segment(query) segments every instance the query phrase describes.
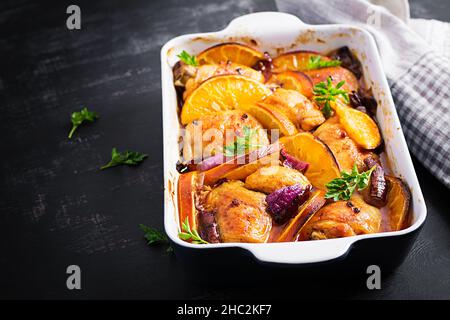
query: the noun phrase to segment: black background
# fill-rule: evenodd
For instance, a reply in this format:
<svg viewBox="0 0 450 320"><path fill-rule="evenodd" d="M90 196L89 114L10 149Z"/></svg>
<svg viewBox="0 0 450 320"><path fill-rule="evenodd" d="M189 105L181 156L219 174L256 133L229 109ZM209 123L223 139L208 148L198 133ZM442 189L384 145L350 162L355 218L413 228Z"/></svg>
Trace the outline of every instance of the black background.
<svg viewBox="0 0 450 320"><path fill-rule="evenodd" d="M428 218L425 226L405 262L391 275L383 278L382 290L368 291L363 280L354 278L353 283L321 284L321 296L308 296L309 289L315 286L314 281L294 285L303 287L294 295L287 289L294 283L275 284L264 278L264 286L255 287L244 282L231 285L200 284L174 255L166 252L164 247L148 248L137 225L143 223L163 230L162 137L160 68L160 48L169 39L181 34L222 29L233 18L249 12L276 10L274 2L251 0L211 1L162 0L158 1L76 1L82 12L82 30L69 32L66 27L66 7L74 2L61 1L52 2L22 0L0 2L0 255L0 298L136 298L194 298L298 298L302 297L373 298L450 298L450 213L446 202L450 193L415 160L415 165L428 207ZM101 171L97 169L109 160L112 147L149 153L149 158L138 168L122 167ZM449 20L447 0L429 2L416 0L411 2L413 16ZM101 117L96 123L81 127L71 141L66 138L70 127L69 114L85 106L98 112ZM66 287L66 267L71 264L80 265L82 272L82 291L69 291Z"/></svg>

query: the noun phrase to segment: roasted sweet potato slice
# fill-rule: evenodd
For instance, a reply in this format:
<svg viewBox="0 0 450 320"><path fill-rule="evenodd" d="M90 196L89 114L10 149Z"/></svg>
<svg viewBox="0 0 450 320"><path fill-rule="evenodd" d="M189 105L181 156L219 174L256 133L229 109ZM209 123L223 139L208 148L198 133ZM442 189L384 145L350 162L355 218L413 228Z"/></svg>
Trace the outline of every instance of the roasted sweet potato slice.
<svg viewBox="0 0 450 320"><path fill-rule="evenodd" d="M400 230L405 227L406 222L407 223L411 198L411 194L408 188L401 179L391 176L385 176L388 183L387 206L389 213L389 224L391 231L396 231Z"/></svg>
<svg viewBox="0 0 450 320"><path fill-rule="evenodd" d="M340 169L333 154L327 146L317 138L315 138L311 133L302 132L290 137L280 139L280 143L284 148L286 152L295 157L301 161L307 162L309 166L305 173L306 176L314 187L322 190L326 190L325 185L330 181L340 176Z"/></svg>
<svg viewBox="0 0 450 320"><path fill-rule="evenodd" d="M278 86L285 89L294 90L299 92L305 96L311 98L313 94L313 84L311 80L308 76L301 72L289 71L278 73L273 73L267 82L268 85Z"/></svg>
<svg viewBox="0 0 450 320"><path fill-rule="evenodd" d="M307 201L301 206L299 208L297 215L290 220L286 225L281 233L275 240L275 242L287 242L295 240L295 236L306 222L326 203L326 199L324 198L325 192L321 190L315 190L311 195Z"/></svg>
<svg viewBox="0 0 450 320"><path fill-rule="evenodd" d="M371 117L365 113L344 105L338 101L333 105L340 122L349 136L361 147L368 150L374 149L380 145L381 141L381 135L377 125Z"/></svg>
<svg viewBox="0 0 450 320"><path fill-rule="evenodd" d="M192 230L198 230L197 221L197 212L195 204L195 197L200 176L197 171L193 171L188 173L180 174L178 182L178 196L179 218L180 230L182 227L182 223L188 218L189 223Z"/></svg>
<svg viewBox="0 0 450 320"><path fill-rule="evenodd" d="M304 71L306 75L310 77L314 85L315 85L321 82L326 82L329 76L331 77L333 85L337 85L341 81L345 81L344 85L342 86L342 90L346 90L347 92L358 91L359 87L358 81L355 75L349 70L342 67L328 67L324 68L316 69Z"/></svg>

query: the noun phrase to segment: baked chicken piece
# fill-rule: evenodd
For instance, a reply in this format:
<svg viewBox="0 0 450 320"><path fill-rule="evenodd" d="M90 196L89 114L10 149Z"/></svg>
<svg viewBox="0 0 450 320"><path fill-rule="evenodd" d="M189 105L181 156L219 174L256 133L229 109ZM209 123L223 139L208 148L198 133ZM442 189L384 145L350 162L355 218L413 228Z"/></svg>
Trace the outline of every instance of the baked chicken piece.
<svg viewBox="0 0 450 320"><path fill-rule="evenodd" d="M318 127L314 133L314 135L327 145L331 150L337 161L341 170L351 172L354 164L356 164L359 171L365 170L364 158L366 157L367 153L359 148L356 144L348 135L340 123L338 117L334 116Z"/></svg>
<svg viewBox="0 0 450 320"><path fill-rule="evenodd" d="M263 101L264 104L269 105L283 113L295 124L300 128L306 131L309 131L315 128L324 122L325 120L324 116L315 103L311 101L300 93L296 91L279 88L271 95Z"/></svg>
<svg viewBox="0 0 450 320"><path fill-rule="evenodd" d="M381 222L382 218L381 213L378 209L365 203L359 195L354 195L350 201L339 201L328 204L317 212L302 228L299 235L298 240L315 240L337 238L365 234L375 233L380 231Z"/></svg>
<svg viewBox="0 0 450 320"><path fill-rule="evenodd" d="M300 172L294 169L276 165L272 166L262 167L253 173L248 176L245 181L245 187L249 189L259 191L264 193L269 194L283 187L290 186L297 184L304 186L310 185L310 183L306 177Z"/></svg>
<svg viewBox="0 0 450 320"><path fill-rule="evenodd" d="M257 243L266 242L269 236L272 225L272 220L270 216L266 211L265 194L249 190L244 187L244 183L240 181L228 181L213 189L207 196L205 203L205 210L214 213L218 228L221 242L248 242Z"/></svg>
<svg viewBox="0 0 450 320"><path fill-rule="evenodd" d="M248 136L249 142L249 150L257 149L259 147L264 146L269 144L267 133L258 121L247 113L237 110L231 110L217 114L205 116L198 120L189 123L186 127L183 144L183 162L188 163L195 159L204 159L217 153L222 153L224 146L232 144L236 139L237 136L244 136L244 126L251 130L252 134Z"/></svg>

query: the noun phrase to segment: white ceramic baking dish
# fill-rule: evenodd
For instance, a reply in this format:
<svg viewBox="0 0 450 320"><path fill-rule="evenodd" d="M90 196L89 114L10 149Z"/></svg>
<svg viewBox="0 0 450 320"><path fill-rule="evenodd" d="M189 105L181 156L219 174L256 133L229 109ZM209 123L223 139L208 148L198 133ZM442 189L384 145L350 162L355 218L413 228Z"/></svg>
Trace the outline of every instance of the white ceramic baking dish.
<svg viewBox="0 0 450 320"><path fill-rule="evenodd" d="M354 245L368 239L392 239L404 236L409 243L416 237L410 237L419 230L426 217L426 208L421 190L415 173L386 78L381 65L376 45L373 38L368 32L350 25L307 25L293 15L276 12L262 12L242 16L234 20L223 30L217 32L185 35L177 37L169 41L162 47L161 56L164 144L165 231L176 247L182 250L205 251L216 249L240 248L249 251L259 262L281 264L308 264L328 261L346 257ZM357 236L330 240L282 243L253 244L247 243L227 243L204 245L190 244L179 239L177 235L179 231L177 200L177 182L179 174L176 169L176 164L179 159L179 150L178 145L180 128L177 111L177 97L173 82L172 67L179 59L175 56L184 50L194 55L210 46L229 41L236 41L249 44L272 54L295 50L311 50L325 53L343 46L348 46L357 56L362 64L366 83L372 88L374 96L378 102L377 119L385 142L387 157L393 173L404 180L412 191L412 222L409 228L400 231ZM405 251L409 250L410 245L405 245ZM374 245L384 245L386 241Z"/></svg>

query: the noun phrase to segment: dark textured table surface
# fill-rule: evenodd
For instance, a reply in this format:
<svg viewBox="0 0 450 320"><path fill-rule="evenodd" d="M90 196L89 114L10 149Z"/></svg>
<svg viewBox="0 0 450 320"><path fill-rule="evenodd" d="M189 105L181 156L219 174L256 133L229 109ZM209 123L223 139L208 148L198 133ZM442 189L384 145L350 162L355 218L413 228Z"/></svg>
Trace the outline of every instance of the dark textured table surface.
<svg viewBox="0 0 450 320"><path fill-rule="evenodd" d="M174 0L152 1L76 1L82 12L82 30L69 32L65 26L67 1L50 2L18 0L0 2L0 151L0 298L248 298L283 297L283 290L259 290L243 283L239 286L200 284L194 281L177 258L163 248L148 248L137 225L143 223L163 229L162 146L160 64L160 46L171 38L180 34L221 29L233 18L249 12L275 10L273 1L244 0L220 1L188 1ZM428 220L405 262L392 274L383 280L382 290L368 291L363 282L337 288L322 287L323 293L336 292L338 298L450 298L450 211L445 201L449 198L450 192L415 161L415 165L428 207ZM149 158L138 168L120 167L105 172L97 169L108 160L112 147L148 152ZM70 113L85 105L102 115L98 123L82 127L71 141L67 139ZM449 20L447 0L428 2L414 0L411 5L413 16ZM82 271L82 291L66 289L66 266L78 264ZM298 293L298 298L308 292L308 287Z"/></svg>

